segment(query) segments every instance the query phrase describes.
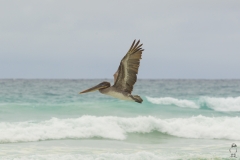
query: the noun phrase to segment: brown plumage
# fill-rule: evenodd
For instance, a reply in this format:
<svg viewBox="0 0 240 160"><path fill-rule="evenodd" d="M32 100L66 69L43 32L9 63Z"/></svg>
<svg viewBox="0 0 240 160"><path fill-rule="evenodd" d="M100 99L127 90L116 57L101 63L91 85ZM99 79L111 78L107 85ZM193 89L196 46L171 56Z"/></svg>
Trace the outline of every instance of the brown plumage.
<svg viewBox="0 0 240 160"><path fill-rule="evenodd" d="M143 101L140 96L136 95L131 95L132 89L133 91L133 86L135 83L137 79L138 70L143 49L141 48L142 44L139 44L140 40L136 43L135 44L135 39L127 53L123 58L120 63L118 69L114 75L114 84L112 87L109 82L103 82L89 89L85 90L79 93L85 93L94 91L98 90L103 94L110 95L110 96L124 100L128 100L133 101L140 103Z"/></svg>
<svg viewBox="0 0 240 160"><path fill-rule="evenodd" d="M135 45L135 40L134 40L129 50L126 55L125 55L121 61L119 66L118 69L114 75L114 83L113 87L115 87L120 90L122 90L131 94L132 90L133 90L133 86L135 83L137 79L138 70L140 63L140 61L143 49L141 48L142 44L139 45L140 41L139 39Z"/></svg>

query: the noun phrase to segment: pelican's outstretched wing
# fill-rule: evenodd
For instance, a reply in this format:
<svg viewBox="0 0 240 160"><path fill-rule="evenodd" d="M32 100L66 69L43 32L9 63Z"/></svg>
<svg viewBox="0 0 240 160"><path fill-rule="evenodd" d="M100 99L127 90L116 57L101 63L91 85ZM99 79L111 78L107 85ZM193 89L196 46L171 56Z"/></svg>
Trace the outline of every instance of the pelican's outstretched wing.
<svg viewBox="0 0 240 160"><path fill-rule="evenodd" d="M119 67L117 71L114 75L114 84L113 86L120 90L130 93L131 93L133 89L133 85L134 85L137 79L137 75L141 57L143 49L141 48L142 44L139 45L140 41L140 39L135 45L135 40L134 40L129 50L125 56L123 58L120 63Z"/></svg>

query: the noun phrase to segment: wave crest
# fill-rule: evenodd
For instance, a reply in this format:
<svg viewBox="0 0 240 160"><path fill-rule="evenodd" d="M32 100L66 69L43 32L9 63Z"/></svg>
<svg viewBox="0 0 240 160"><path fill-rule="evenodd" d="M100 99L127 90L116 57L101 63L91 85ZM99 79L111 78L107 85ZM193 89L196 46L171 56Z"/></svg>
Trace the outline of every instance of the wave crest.
<svg viewBox="0 0 240 160"><path fill-rule="evenodd" d="M146 97L148 101L150 101L152 103L157 104L170 105L172 104L180 107L197 108L201 108L198 105L193 102L189 100L182 100L170 97L158 98L156 98Z"/></svg>
<svg viewBox="0 0 240 160"><path fill-rule="evenodd" d="M224 98L206 97L200 97L199 99L195 100L189 100L183 99L183 100L170 97L154 98L150 97L146 97L148 101L154 104L170 105L174 105L180 107L193 108L197 109L206 107L212 109L216 111L226 112L231 111L240 111L240 97L230 97Z"/></svg>
<svg viewBox="0 0 240 160"><path fill-rule="evenodd" d="M201 105L205 105L214 110L219 111L224 111L222 112L229 111L240 111L240 97L234 97L236 98L231 97L223 98L205 97L201 97L203 98L200 98L199 102Z"/></svg>
<svg viewBox="0 0 240 160"><path fill-rule="evenodd" d="M153 131L157 131L178 137L189 138L223 139L240 140L240 117L211 117L199 116L188 118L161 119L150 116L143 116L132 118L125 118L108 116L104 117L88 116L84 116L74 119L63 119L53 118L47 121L33 122L1 122L0 125L1 131L0 138L0 142L4 143L15 142L37 141L51 139L81 138L88 138L97 137L120 140L123 140L127 138L127 133L149 133Z"/></svg>

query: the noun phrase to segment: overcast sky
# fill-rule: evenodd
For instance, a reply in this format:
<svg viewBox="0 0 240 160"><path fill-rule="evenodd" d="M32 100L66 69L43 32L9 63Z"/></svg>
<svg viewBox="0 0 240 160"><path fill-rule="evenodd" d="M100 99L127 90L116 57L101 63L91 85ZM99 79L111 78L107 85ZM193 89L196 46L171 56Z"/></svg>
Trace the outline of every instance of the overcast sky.
<svg viewBox="0 0 240 160"><path fill-rule="evenodd" d="M153 1L149 0L124 0L120 1L106 0L97 1L69 0L0 0L0 78L111 78L117 69L121 60L126 53L134 39L140 39L145 50L143 53L139 71L138 78L150 79L157 78L177 78L186 79L190 78L213 79L225 79L240 78L240 0L166 0L162 1L158 0Z"/></svg>

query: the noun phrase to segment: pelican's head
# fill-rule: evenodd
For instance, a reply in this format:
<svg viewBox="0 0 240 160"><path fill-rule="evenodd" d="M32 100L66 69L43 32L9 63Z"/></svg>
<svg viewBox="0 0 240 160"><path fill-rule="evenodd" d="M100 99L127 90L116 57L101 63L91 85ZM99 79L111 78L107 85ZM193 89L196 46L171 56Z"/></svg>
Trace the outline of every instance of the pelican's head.
<svg viewBox="0 0 240 160"><path fill-rule="evenodd" d="M110 83L108 82L103 82L93 87L83 91L78 94L80 94L84 93L91 92L102 89L110 87Z"/></svg>

